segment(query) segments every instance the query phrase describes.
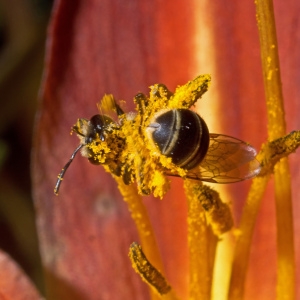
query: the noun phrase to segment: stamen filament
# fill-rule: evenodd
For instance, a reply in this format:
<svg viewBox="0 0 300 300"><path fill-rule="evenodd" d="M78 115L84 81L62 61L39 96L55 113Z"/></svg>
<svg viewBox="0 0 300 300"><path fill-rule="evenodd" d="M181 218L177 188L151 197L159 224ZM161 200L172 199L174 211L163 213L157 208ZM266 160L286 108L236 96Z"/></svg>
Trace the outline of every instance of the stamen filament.
<svg viewBox="0 0 300 300"><path fill-rule="evenodd" d="M287 135L273 141L266 143L262 148L257 157L260 162L262 162L262 168L261 173L258 177L254 178L243 212L239 229L241 233L237 240L235 251L231 280L231 284L229 294L229 299L242 299L244 291L244 284L246 276L252 237L257 215L260 205L267 183L276 163L282 158L287 156L298 148L300 144L300 131L294 131Z"/></svg>
<svg viewBox="0 0 300 300"><path fill-rule="evenodd" d="M129 210L137 228L142 246L148 258L156 269L160 270L163 276L164 269L159 250L157 244L152 226L146 209L143 203L142 198L137 192L137 190L134 184L129 185L125 185L122 178L114 176L116 181L117 181L119 189L122 195L124 200L128 205ZM152 300L159 299L156 293L151 293Z"/></svg>
<svg viewBox="0 0 300 300"><path fill-rule="evenodd" d="M189 291L189 299L198 300L196 299L209 300L211 297L212 276L217 241L217 237L213 233L207 222L205 212L199 200L199 181L195 181L187 179L184 182L184 187L188 203L188 236L190 272Z"/></svg>
<svg viewBox="0 0 300 300"><path fill-rule="evenodd" d="M272 0L255 0L256 5L257 21L259 32L261 52L267 108L268 114L268 131L269 139L273 140L285 135L286 129L284 114L284 104L281 86L281 81L280 70L274 13ZM274 171L275 183L276 222L277 232L277 299L295 299L295 266L293 218L292 207L291 188L289 167L287 158L283 158L275 167Z"/></svg>
<svg viewBox="0 0 300 300"><path fill-rule="evenodd" d="M269 140L275 140L285 135L286 129L284 115L283 97L282 95L277 40L272 0L255 0L256 7L257 21L259 31L261 52L268 117L268 130ZM295 264L294 253L292 203L290 181L290 175L288 165L287 158L283 158L274 168L275 174L275 195L277 222L277 254L278 259L277 280L277 299L295 299ZM237 242L233 264L231 283L229 293L229 299L242 299L243 295L248 262L249 255L254 226L257 214L269 177L266 172L265 176L254 178L242 216L240 228L242 234Z"/></svg>
<svg viewBox="0 0 300 300"><path fill-rule="evenodd" d="M233 261L231 279L228 299L233 300L238 300L243 299L245 282L250 252L252 238L255 224L257 216L261 201L265 191L269 176L263 176L254 178L247 199L246 203L244 207L240 225L239 229L241 233L237 240Z"/></svg>

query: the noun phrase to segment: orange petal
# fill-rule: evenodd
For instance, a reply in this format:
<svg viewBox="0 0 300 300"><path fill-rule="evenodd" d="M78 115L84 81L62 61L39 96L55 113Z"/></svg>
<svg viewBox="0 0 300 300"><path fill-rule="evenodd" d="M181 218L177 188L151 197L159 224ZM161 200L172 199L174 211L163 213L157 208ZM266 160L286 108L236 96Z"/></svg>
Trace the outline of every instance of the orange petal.
<svg viewBox="0 0 300 300"><path fill-rule="evenodd" d="M46 270L48 287L53 298L81 297L119 299L121 294L123 298L146 298L147 289L131 269L127 254L128 245L138 237L126 207L109 175L104 173L101 167L92 166L83 158L77 157L68 171L58 197L53 196L53 189L57 175L77 145L77 137L69 137L69 130L79 116L88 118L97 113L96 104L104 93L113 93L116 98L127 100L128 108L132 107L131 99L139 91L148 93L148 86L154 83L165 83L171 91L179 84L183 84L200 73L212 73L212 86L199 105L202 116L202 103L211 106L219 124L210 128L245 140L258 148L267 137L266 124L266 115L254 4L241 2L224 7L224 3L204 2L200 3L176 1L171 3L157 1L146 3L138 1L130 4L124 2L56 1L49 32L45 74L41 96L42 100L35 138L34 163L34 193L38 215L38 222L43 261ZM145 198L166 266L167 279L181 297L186 295L188 267L187 256L186 202L183 195L181 179L176 179L165 199L161 201L149 197ZM255 235L246 290L248 299L259 299L274 298L276 269L275 264L275 224L272 191L270 187L263 202ZM278 31L288 130L299 129L299 65L297 60L299 40L295 28L299 3L276 6ZM296 187L299 180L299 153L291 157L291 170L294 184L293 195L295 202L295 227L299 232L300 222L298 217L300 193ZM238 220L249 183L233 184L227 188L233 202ZM299 245L300 234L295 234L296 244ZM211 43L207 48L207 37ZM296 255L299 262L299 248ZM200 54L207 59L199 59Z"/></svg>
<svg viewBox="0 0 300 300"><path fill-rule="evenodd" d="M38 292L29 279L15 262L4 252L0 251L0 291L1 299L12 300L37 300L42 299Z"/></svg>
<svg viewBox="0 0 300 300"><path fill-rule="evenodd" d="M169 4L136 2L129 5L124 2L56 1L48 34L46 65L41 95L42 100L37 123L33 159L33 173L34 195L38 216L38 227L41 244L41 252L45 270L49 295L56 299L74 297L119 299L121 294L123 299L145 299L148 293L147 289L131 268L127 253L128 246L138 239L133 223L116 187L109 175L104 173L102 168L93 166L85 158L77 157L67 172L58 197L54 196L53 190L57 175L79 142L75 136L69 136L70 128L79 117L89 118L97 112L96 104L104 93L113 93L116 99L125 99L132 108L131 98L139 91L148 92L148 85L158 82L164 82L174 89L177 84L186 82L190 79L186 68L190 50L188 37L182 27L183 22L188 27L190 9L185 3ZM177 228L183 233L186 225L176 225L179 219L183 221L185 203L182 196L168 205L168 201L148 200L150 206L160 214L157 231L162 233L162 247L167 246L163 252L168 258L168 264L174 265L168 255L174 253L179 270L173 277L185 284L187 279L181 275L181 268L186 269L186 245L182 252L179 238L182 234L178 234L171 246L167 243L171 241L169 228ZM170 217L164 219L166 205L169 210L175 206L178 217L169 213ZM175 37L171 37L172 32L179 32Z"/></svg>

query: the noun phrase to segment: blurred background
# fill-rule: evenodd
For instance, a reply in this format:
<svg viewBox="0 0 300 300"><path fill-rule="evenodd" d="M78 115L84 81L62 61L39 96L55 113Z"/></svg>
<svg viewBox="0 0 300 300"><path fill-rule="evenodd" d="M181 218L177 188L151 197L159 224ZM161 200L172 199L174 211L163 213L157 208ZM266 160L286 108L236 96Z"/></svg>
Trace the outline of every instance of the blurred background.
<svg viewBox="0 0 300 300"><path fill-rule="evenodd" d="M35 217L31 193L30 164L31 146L35 115L38 103L38 94L42 76L46 37L46 30L52 4L52 0L0 0L0 134L0 237L0 248L11 256L31 278L39 290L43 293L42 273L35 224Z"/></svg>

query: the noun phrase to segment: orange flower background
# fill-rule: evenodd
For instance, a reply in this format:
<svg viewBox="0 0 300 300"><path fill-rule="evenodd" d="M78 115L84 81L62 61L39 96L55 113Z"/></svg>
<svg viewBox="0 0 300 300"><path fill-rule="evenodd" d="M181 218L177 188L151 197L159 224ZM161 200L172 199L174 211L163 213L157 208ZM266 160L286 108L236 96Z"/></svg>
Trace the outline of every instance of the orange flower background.
<svg viewBox="0 0 300 300"><path fill-rule="evenodd" d="M92 166L82 158L77 158L66 177L59 198L54 197L52 193L54 179L78 142L68 135L70 127L78 117L89 117L96 113L96 103L104 93L113 93L117 99L125 99L130 110L131 99L138 91L147 92L150 84L163 82L172 90L200 73L212 73L213 82L211 89L198 104L199 113L210 120L210 130L225 133L249 141L258 148L267 137L265 101L254 6L251 2L229 7L217 6L211 3L175 2L168 4L159 1L146 4L136 3L87 1L83 3L65 2L56 2L49 31L48 49L40 119L36 137L34 173L35 197L38 211L38 225L49 290L52 298L82 298L95 299L140 298L146 298L147 292L144 285L131 269L127 256L127 250L130 243L138 239L133 223L110 175L105 174L101 168ZM144 200L154 227L165 264L167 277L180 296L185 297L187 282L186 207L180 180L176 180L163 202L149 197ZM275 292L276 267L275 221L272 188L271 183L262 206L255 235L246 290L247 298L271 299ZM281 14L277 24L288 129L299 128L297 84L297 52L294 48L297 44L297 37L291 37L296 30L291 13L298 11L287 6L275 8ZM233 204L237 222L250 183L240 183L228 187L227 191ZM297 156L291 158L292 163L293 185L297 182ZM300 199L294 188L293 199Z"/></svg>
<svg viewBox="0 0 300 300"><path fill-rule="evenodd" d="M55 1L48 33L46 61L34 140L32 174L34 196L41 253L45 274L47 299L150 299L148 289L132 269L127 253L131 242L139 240L134 224L111 176L81 157L77 156L65 177L58 198L52 193L57 175L79 142L77 138L69 135L70 128L79 117L88 118L97 113L96 103L101 99L104 93L112 93L118 99L126 100L128 110L133 108L132 97L139 92L148 93L148 87L155 83L164 83L171 90L200 74L212 74L212 84L209 90L197 104L197 111L206 121L211 132L227 134L249 142L258 149L267 138L267 122L258 33L255 16L255 7L252 0L227 4L208 1L171 1L153 1L148 3L140 1ZM167 278L181 299L187 299L188 289L187 209L181 179L174 179L170 190L162 201L146 196L144 201L154 228L165 267ZM287 132L300 128L300 98L299 94L300 78L300 49L299 22L300 4L289 0L283 4L277 0L274 4L276 21L287 127ZM245 289L245 299L274 299L276 290L276 230L273 185L271 180L262 203L253 240ZM295 235L296 266L299 266L300 252L299 230L300 226L298 215L300 195L297 185L300 179L300 151L290 156ZM224 201L231 201L237 228L249 187L250 181L224 186L214 186L220 193ZM218 261L222 264L230 263L230 252ZM218 282L214 282L215 295L222 291L222 283L218 292ZM223 240L233 240L232 236L226 236ZM296 279L299 284L299 267Z"/></svg>

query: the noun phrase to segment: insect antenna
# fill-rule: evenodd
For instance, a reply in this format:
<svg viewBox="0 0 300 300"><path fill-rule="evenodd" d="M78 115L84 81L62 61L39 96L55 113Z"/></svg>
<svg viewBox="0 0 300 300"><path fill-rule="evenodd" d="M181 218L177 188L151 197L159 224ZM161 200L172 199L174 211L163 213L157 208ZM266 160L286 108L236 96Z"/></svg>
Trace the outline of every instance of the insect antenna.
<svg viewBox="0 0 300 300"><path fill-rule="evenodd" d="M72 162L77 153L84 145L85 144L80 144L74 151L71 156L69 160L65 166L63 167L61 172L59 173L58 178L56 184L54 188L54 194L57 195L58 195L59 189L62 182L64 176L68 168Z"/></svg>

